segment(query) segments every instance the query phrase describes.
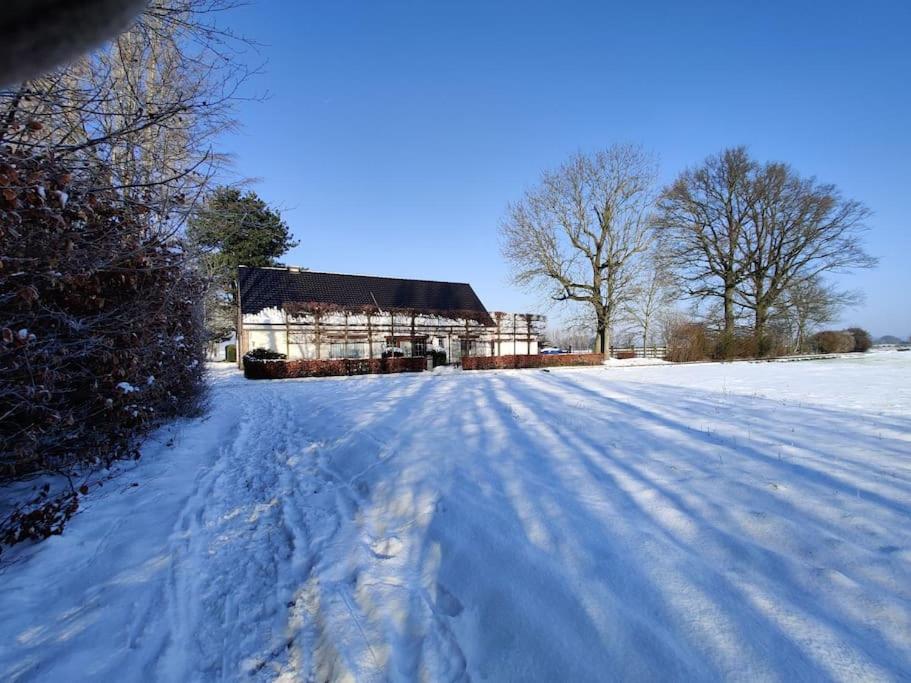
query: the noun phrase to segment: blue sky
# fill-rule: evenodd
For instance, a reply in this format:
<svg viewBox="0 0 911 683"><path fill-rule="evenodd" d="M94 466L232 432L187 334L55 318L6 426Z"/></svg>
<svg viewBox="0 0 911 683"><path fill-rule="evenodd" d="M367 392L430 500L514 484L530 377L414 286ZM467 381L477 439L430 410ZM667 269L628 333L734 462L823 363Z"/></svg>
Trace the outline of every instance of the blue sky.
<svg viewBox="0 0 911 683"><path fill-rule="evenodd" d="M881 266L842 280L866 293L867 304L848 313L844 322L865 325L875 334L911 335L911 309L905 292L911 248L906 207L911 182L908 161L911 156L911 3L903 2L382 2L253 0L227 17L232 28L263 44L258 58L268 62L254 89L270 93L267 101L244 103L238 112L242 130L225 138L222 146L234 155L235 176L258 179L252 188L280 208L302 245L284 257L287 263L321 270L469 281L490 310L543 310L538 296L512 286L498 250L497 227L507 203L573 152L624 142L640 143L660 157L662 182L727 146L746 144L758 159L788 161L801 172L835 184L875 210L867 243Z"/></svg>

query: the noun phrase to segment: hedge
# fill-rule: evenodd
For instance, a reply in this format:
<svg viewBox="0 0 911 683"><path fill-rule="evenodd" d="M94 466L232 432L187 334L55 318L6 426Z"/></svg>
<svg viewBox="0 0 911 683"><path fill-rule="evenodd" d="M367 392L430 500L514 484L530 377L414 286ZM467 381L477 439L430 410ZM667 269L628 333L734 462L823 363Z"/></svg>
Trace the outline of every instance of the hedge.
<svg viewBox="0 0 911 683"><path fill-rule="evenodd" d="M817 352L826 354L831 353L848 353L856 350L857 340L854 334L850 331L844 330L840 331L830 330L825 330L814 335L811 339L811 343L813 347Z"/></svg>
<svg viewBox="0 0 911 683"><path fill-rule="evenodd" d="M49 154L32 155L0 146L0 483L48 472L61 475L71 485L52 489L50 480L24 497L12 494L0 521L0 548L29 539L37 540L61 533L68 519L79 510L80 497L88 493L87 474L122 457L138 457L142 437L173 416L198 414L203 390L204 333L201 300L206 284L193 270L180 240L170 236L171 226L160 224L161 214L138 202L139 198L155 199L151 190L127 200L122 192L109 188L111 171L100 163L70 168Z"/></svg>
<svg viewBox="0 0 911 683"><path fill-rule="evenodd" d="M603 355L596 353L586 354L560 354L516 355L481 357L463 357L461 361L463 370L513 369L518 368L535 368L569 366L595 366L603 364Z"/></svg>
<svg viewBox="0 0 911 683"><path fill-rule="evenodd" d="M117 458L136 455L140 438L169 417L196 413L203 386L202 280L185 264L189 260L178 240L157 234L149 210L108 189L99 189L102 167L97 178L86 169L71 170L49 155L30 156L0 149L0 430L0 481L45 471L73 473L74 468L105 465Z"/></svg>
<svg viewBox="0 0 911 683"><path fill-rule="evenodd" d="M266 360L244 357L244 376L249 379L273 379L315 377L348 376L372 374L391 374L407 372L419 372L426 369L426 359L422 357L397 357L369 359L301 360Z"/></svg>

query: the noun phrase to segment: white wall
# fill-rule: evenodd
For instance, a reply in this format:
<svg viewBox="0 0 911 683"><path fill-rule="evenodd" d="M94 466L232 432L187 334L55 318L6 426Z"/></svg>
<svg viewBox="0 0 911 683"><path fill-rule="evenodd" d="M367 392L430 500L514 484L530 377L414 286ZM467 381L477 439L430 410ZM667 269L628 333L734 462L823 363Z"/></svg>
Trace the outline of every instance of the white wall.
<svg viewBox="0 0 911 683"><path fill-rule="evenodd" d="M207 360L214 361L226 361L226 354L225 350L228 345L235 344L237 343L236 337L234 333L232 333L231 337L227 340L213 344L207 344L206 353Z"/></svg>
<svg viewBox="0 0 911 683"><path fill-rule="evenodd" d="M316 345L314 319L309 315L290 316L291 329L289 341L284 310L276 309L265 309L256 314L243 315L244 333L244 348L239 350L239 355L254 348L267 348L288 355L289 359L327 359L332 357L331 345L347 322L344 313L325 314L321 319L321 324L336 329L323 331L318 354ZM482 328L476 323L470 323L471 332L478 336L475 355L521 355L538 353L538 343L534 338L529 345L524 338L528 333L527 324L523 317L510 315L501 321L499 345L495 341L497 333L495 328ZM438 344L441 337L450 362L457 361L460 355L460 334L464 331L465 322L433 316L418 316L415 320L415 335L430 335L429 343ZM371 326L373 338L373 357L379 357L385 347L386 339L391 333L393 320L388 314L371 316ZM366 332L367 316L348 314L347 319L349 334L349 344L367 344L362 337ZM411 328L411 319L396 314L394 321L395 337L408 336ZM536 316L531 335L536 336L543 327L543 318ZM362 357L370 357L365 347Z"/></svg>

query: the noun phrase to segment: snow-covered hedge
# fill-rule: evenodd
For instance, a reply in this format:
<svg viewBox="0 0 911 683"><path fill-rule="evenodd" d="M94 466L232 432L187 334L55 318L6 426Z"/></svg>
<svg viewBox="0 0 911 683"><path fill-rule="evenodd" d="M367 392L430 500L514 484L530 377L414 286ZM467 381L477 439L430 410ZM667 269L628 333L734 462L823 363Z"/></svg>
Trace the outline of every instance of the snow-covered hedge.
<svg viewBox="0 0 911 683"><path fill-rule="evenodd" d="M249 379L269 379L340 376L375 374L387 374L407 372L419 372L426 369L426 359L422 357L391 357L371 359L298 360L267 360L244 357L244 376Z"/></svg>
<svg viewBox="0 0 911 683"><path fill-rule="evenodd" d="M137 438L165 418L194 410L202 386L203 338L199 304L202 299L202 283L185 265L186 258L179 241L158 237L146 207L103 187L111 182L99 171L71 171L49 157L16 155L0 149L0 481L40 471L66 472L77 466L93 466L136 453Z"/></svg>
<svg viewBox="0 0 911 683"><path fill-rule="evenodd" d="M590 353L588 354L568 354L516 355L481 357L463 357L461 361L463 370L507 369L518 368L536 368L562 366L592 366L601 365L604 359L602 354Z"/></svg>

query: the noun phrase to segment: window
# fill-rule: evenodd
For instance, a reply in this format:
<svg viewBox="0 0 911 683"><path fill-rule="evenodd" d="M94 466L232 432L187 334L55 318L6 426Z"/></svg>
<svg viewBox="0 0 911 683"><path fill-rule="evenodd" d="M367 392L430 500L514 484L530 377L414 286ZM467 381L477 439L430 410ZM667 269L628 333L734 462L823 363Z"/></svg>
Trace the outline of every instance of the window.
<svg viewBox="0 0 911 683"><path fill-rule="evenodd" d="M366 343L362 342L349 342L346 350L346 346L345 342L334 341L330 342L329 355L329 359L342 359L347 358L356 359L366 357L368 352Z"/></svg>

